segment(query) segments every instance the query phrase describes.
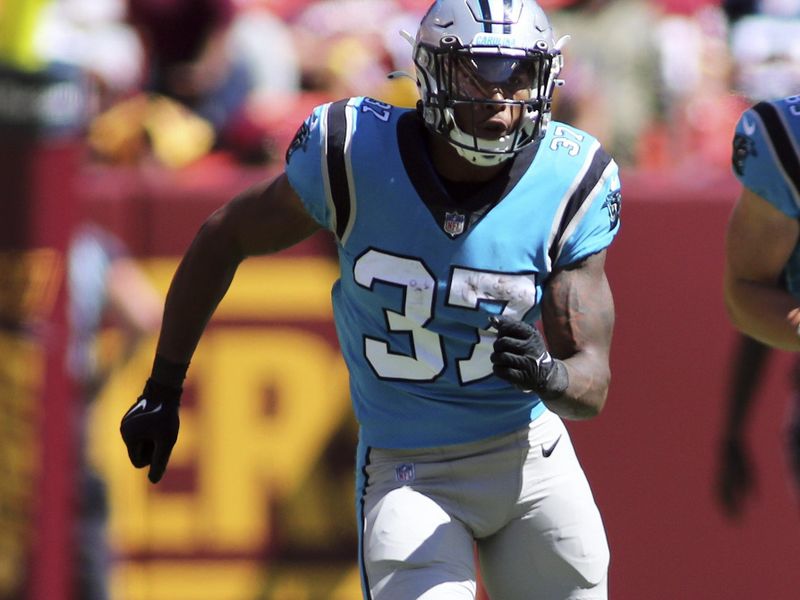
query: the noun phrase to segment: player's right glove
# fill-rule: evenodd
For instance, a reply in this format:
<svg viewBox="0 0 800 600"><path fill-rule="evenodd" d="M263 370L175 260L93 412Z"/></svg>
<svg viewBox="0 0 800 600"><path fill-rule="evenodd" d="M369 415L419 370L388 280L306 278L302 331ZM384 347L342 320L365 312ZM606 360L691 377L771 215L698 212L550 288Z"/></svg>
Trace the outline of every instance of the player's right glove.
<svg viewBox="0 0 800 600"><path fill-rule="evenodd" d="M150 465L148 477L152 483L157 483L164 474L172 449L177 439L179 427L179 418L178 411L182 389L161 384L150 378L146 383L143 392L122 418L120 431L132 464L138 469Z"/></svg>
<svg viewBox="0 0 800 600"><path fill-rule="evenodd" d="M544 339L537 328L527 323L502 316L490 318L490 322L497 330L497 335L490 358L494 374L510 382L520 389L527 392L535 392L544 399L559 397L567 389L569 382L567 370L563 362L552 357L547 349Z"/></svg>

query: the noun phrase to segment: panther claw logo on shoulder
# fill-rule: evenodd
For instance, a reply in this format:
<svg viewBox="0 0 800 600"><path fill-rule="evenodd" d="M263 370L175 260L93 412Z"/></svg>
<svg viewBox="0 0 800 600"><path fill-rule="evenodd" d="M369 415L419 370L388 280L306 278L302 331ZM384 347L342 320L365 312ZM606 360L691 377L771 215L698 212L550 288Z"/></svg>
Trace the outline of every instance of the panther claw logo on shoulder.
<svg viewBox="0 0 800 600"><path fill-rule="evenodd" d="M732 163L734 171L740 176L744 175L745 165L748 156L756 156L757 154L753 140L747 136L737 133L734 137Z"/></svg>
<svg viewBox="0 0 800 600"><path fill-rule="evenodd" d="M609 193L602 207L607 209L610 223L609 228L613 230L619 221L621 204L621 194L619 190Z"/></svg>
<svg viewBox="0 0 800 600"><path fill-rule="evenodd" d="M447 211L445 215L443 226L444 231L450 236L454 238L463 233L465 229L466 221L466 216L458 212L451 212Z"/></svg>
<svg viewBox="0 0 800 600"><path fill-rule="evenodd" d="M294 152L301 147L305 149L305 146L311 131L311 126L309 123L310 119L303 122L296 132L292 141L287 149L285 158L287 162Z"/></svg>

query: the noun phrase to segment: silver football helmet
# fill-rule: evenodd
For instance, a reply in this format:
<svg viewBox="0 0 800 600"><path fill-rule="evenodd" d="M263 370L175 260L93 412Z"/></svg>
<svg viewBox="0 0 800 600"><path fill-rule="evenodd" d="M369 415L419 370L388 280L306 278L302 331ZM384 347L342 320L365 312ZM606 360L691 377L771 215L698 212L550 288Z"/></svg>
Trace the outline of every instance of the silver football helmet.
<svg viewBox="0 0 800 600"><path fill-rule="evenodd" d="M557 78L563 65L561 47L566 38L556 42L549 21L540 6L532 0L437 0L423 17L414 42L413 56L421 99L423 119L430 130L444 136L465 159L482 166L498 164L543 136L550 118L552 98L555 87L564 83ZM511 131L506 131L492 139L479 136L475 129L477 111L488 106L511 106L519 115ZM472 119L472 127L464 124Z"/></svg>

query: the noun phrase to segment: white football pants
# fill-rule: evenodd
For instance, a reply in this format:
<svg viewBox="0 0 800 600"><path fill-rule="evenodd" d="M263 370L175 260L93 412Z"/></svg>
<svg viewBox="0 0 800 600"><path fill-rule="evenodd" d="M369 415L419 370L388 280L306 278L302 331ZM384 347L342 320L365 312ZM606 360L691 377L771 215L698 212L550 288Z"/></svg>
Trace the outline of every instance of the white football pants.
<svg viewBox="0 0 800 600"><path fill-rule="evenodd" d="M359 503L362 581L366 600L474 600L476 593L475 546L479 556L482 580L492 600L606 600L609 551L601 518L563 422L556 414L547 411L523 430L474 443L413 450L390 450L359 447Z"/></svg>

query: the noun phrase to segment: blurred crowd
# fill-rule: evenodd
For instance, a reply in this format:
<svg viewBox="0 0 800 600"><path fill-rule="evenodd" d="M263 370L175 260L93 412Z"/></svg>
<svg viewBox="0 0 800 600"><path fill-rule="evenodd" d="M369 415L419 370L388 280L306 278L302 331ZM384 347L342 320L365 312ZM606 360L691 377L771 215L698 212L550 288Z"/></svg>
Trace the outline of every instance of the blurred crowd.
<svg viewBox="0 0 800 600"><path fill-rule="evenodd" d="M393 72L414 73L409 40L399 32L414 33L429 0L53 0L43 3L33 35L35 52L47 63L76 65L92 77L94 95L87 139L93 160L114 164L156 163L175 169L220 153L244 164L280 162L295 129L315 104L352 95L369 95L398 105L413 106L418 96L412 78L386 76ZM557 92L554 116L595 134L623 167L656 170L726 168L729 160L729 140L737 116L746 105L760 99L787 95L800 88L800 0L725 0L721 3L672 0L541 0L558 34L571 36L565 47L565 86Z"/></svg>

